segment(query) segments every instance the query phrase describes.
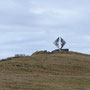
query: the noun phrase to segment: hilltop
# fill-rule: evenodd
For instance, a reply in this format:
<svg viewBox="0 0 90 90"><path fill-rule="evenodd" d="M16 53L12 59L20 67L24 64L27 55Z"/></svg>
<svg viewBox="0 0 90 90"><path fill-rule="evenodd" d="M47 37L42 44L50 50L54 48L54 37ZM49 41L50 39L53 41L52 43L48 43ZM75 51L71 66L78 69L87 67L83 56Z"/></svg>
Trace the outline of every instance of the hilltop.
<svg viewBox="0 0 90 90"><path fill-rule="evenodd" d="M75 52L53 52L55 53L44 51L39 51L34 53L30 56L21 56L13 57L1 60L0 63L0 89L3 90L90 90L90 55L83 54Z"/></svg>

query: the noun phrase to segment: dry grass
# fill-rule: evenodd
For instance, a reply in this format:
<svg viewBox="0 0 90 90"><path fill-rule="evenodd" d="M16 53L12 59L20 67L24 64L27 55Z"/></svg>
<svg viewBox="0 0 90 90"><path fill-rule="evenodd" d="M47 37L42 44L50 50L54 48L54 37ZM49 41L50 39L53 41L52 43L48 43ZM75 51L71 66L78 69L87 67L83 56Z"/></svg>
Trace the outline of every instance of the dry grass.
<svg viewBox="0 0 90 90"><path fill-rule="evenodd" d="M22 57L18 57L10 58L0 61L0 90L90 90L90 56L78 53L70 52L66 53L62 52L54 53L48 53L50 54L44 53L42 52L41 54L40 52L36 54L35 53L31 56Z"/></svg>

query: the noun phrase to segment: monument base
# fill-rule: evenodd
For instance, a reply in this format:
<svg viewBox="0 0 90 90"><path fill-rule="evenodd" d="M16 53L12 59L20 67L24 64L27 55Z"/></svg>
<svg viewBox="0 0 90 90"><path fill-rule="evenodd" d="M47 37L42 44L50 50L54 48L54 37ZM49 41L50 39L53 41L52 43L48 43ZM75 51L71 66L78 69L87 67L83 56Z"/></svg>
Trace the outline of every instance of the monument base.
<svg viewBox="0 0 90 90"><path fill-rule="evenodd" d="M69 49L55 49L57 50L53 50L52 52L56 52L61 51L69 52Z"/></svg>
<svg viewBox="0 0 90 90"><path fill-rule="evenodd" d="M61 51L65 51L68 52L70 50L68 49L61 49Z"/></svg>

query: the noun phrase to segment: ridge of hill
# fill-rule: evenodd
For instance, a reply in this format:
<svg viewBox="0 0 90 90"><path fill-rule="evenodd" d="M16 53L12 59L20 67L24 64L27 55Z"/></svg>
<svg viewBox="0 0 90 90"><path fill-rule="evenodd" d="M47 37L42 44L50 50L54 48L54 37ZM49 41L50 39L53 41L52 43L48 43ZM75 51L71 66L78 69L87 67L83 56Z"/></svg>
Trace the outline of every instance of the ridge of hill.
<svg viewBox="0 0 90 90"><path fill-rule="evenodd" d="M3 90L90 90L90 55L74 52L53 52L55 53L44 51L39 51L34 53L30 56L23 56L13 57L1 60L0 63L0 89Z"/></svg>

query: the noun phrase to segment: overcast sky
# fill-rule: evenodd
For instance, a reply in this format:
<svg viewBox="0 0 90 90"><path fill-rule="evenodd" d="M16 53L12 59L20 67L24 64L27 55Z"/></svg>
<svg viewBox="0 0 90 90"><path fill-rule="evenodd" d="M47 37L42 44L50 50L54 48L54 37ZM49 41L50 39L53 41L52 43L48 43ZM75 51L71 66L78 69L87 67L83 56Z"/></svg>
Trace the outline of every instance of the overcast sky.
<svg viewBox="0 0 90 90"><path fill-rule="evenodd" d="M83 52L81 53L86 53L90 54L90 0L0 0L0 58L4 58L8 57L13 56L16 54L24 54L29 55L38 50L46 50L51 51L57 48L53 45L53 41L59 36L63 37L66 41L67 43L64 48L68 48L72 51Z"/></svg>

